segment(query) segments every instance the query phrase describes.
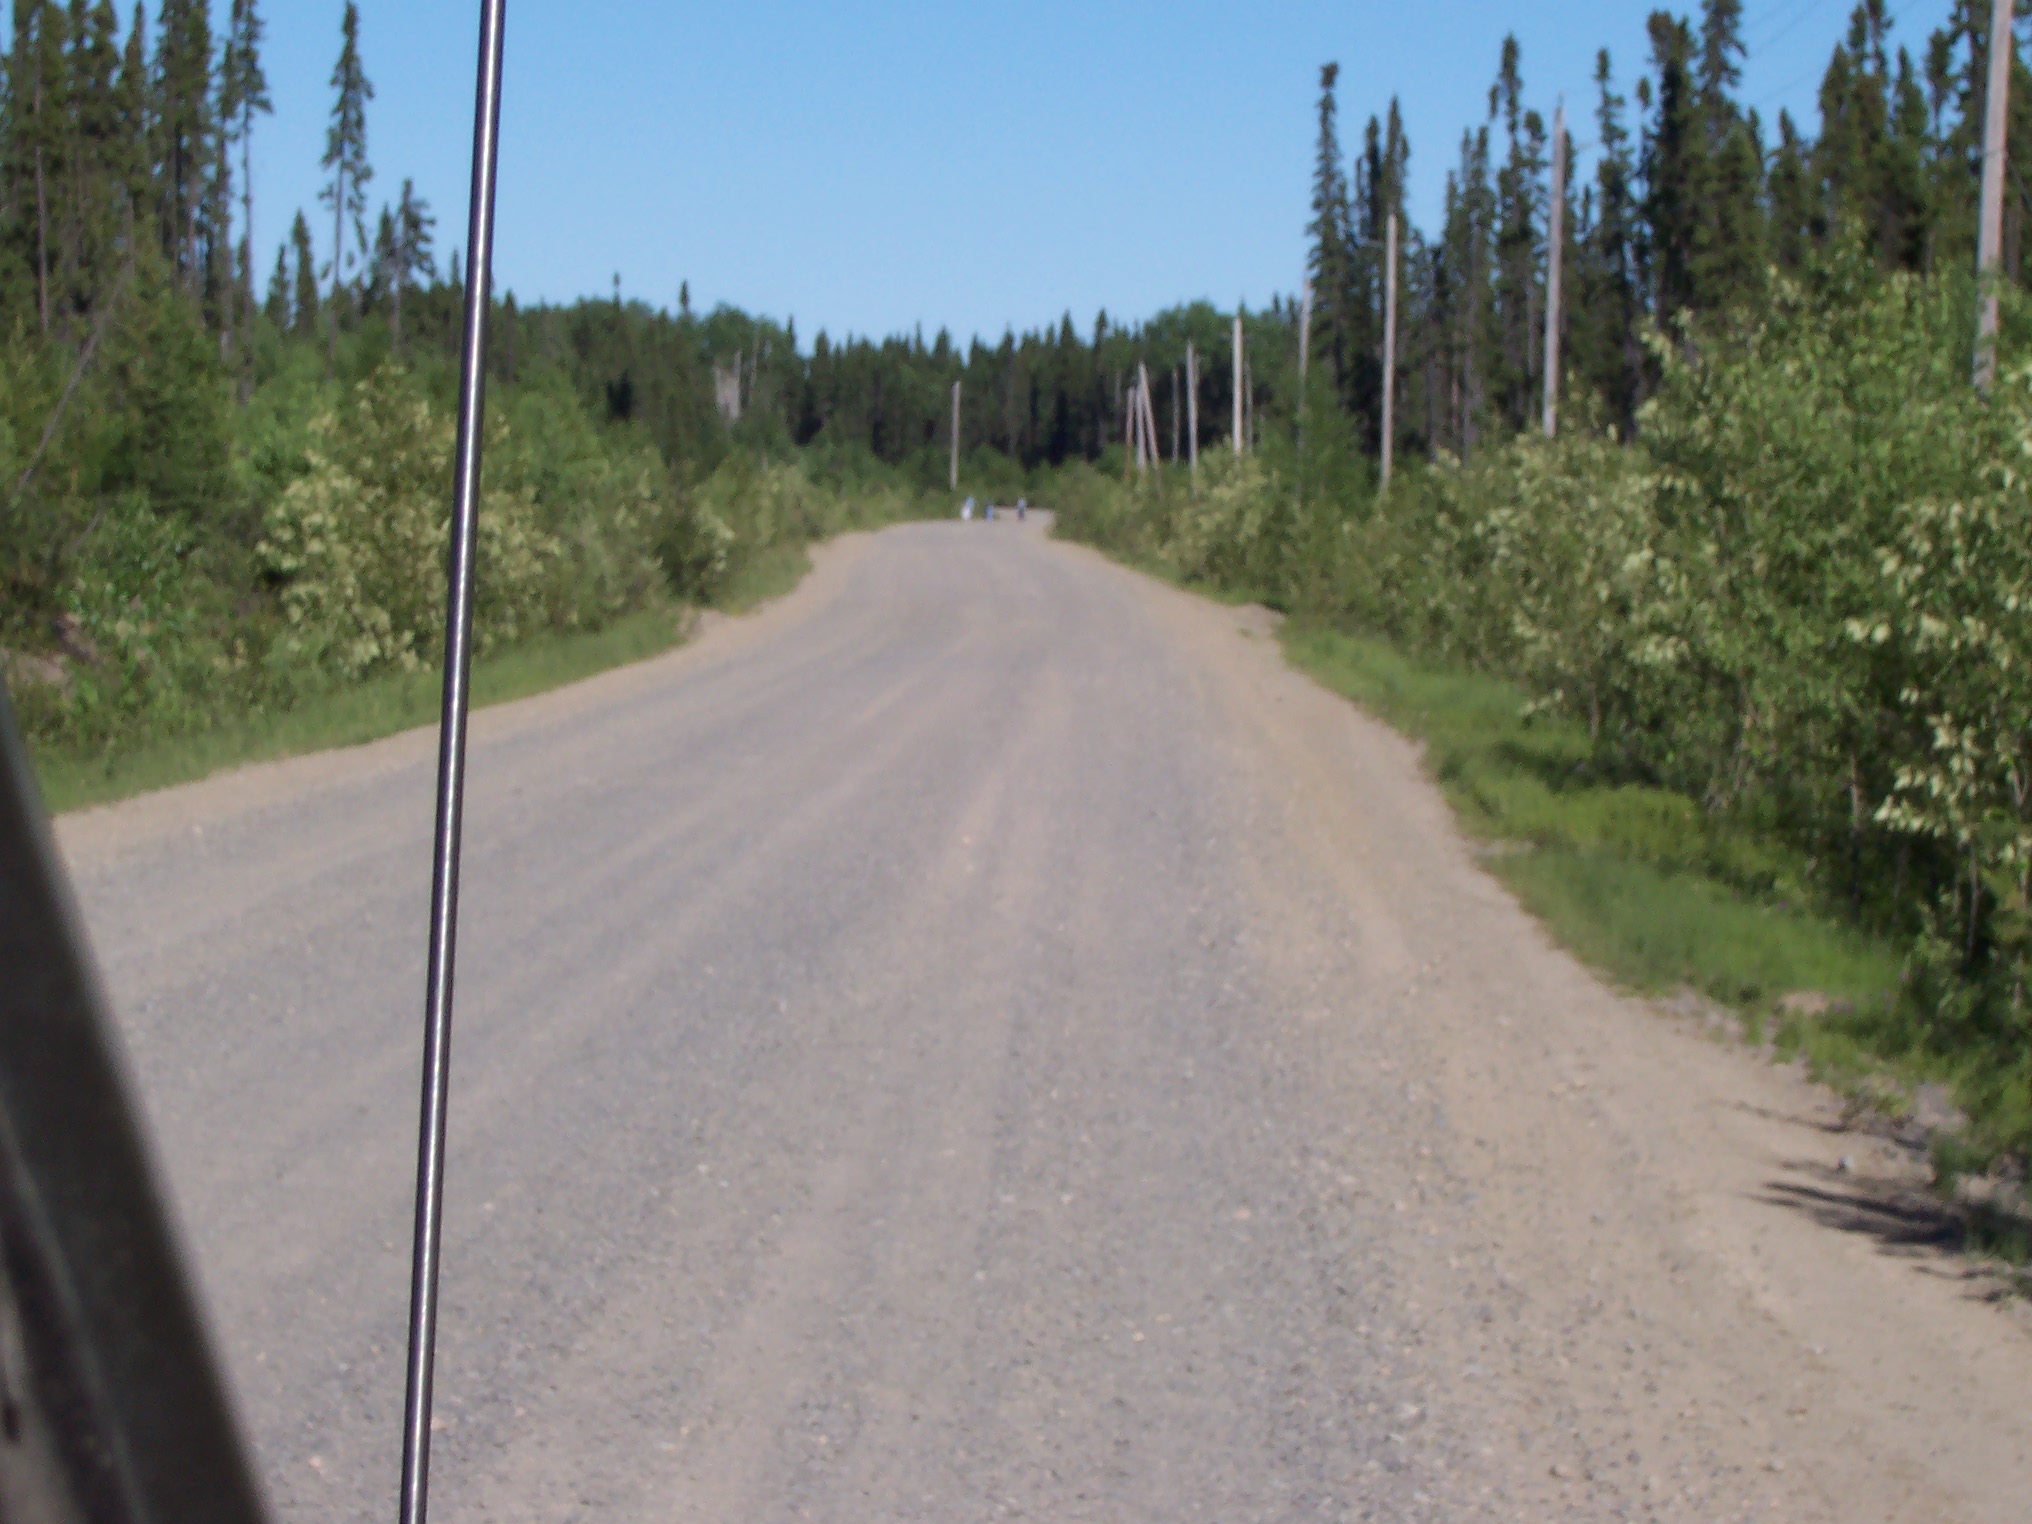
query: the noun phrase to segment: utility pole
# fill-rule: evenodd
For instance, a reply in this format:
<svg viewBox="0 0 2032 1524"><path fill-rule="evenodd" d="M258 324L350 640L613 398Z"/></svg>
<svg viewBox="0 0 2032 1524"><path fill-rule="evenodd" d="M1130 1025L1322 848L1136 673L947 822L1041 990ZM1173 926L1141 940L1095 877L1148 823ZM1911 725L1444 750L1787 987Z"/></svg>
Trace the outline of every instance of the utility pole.
<svg viewBox="0 0 2032 1524"><path fill-rule="evenodd" d="M1989 54L1978 251L1978 274L1981 287L1978 332L1974 363L1974 383L1985 394L1991 389L1996 366L1995 341L1998 324L2003 179L2005 170L2008 80L2013 49L2012 24L2013 0L1994 0Z"/></svg>
<svg viewBox="0 0 2032 1524"><path fill-rule="evenodd" d="M1385 307L1381 449L1381 486L1387 488L1392 472L1394 449L1395 348L1397 309L1397 252L1398 220L1394 211L1387 219L1386 240Z"/></svg>
<svg viewBox="0 0 2032 1524"><path fill-rule="evenodd" d="M1136 405L1135 386L1132 382L1124 402L1124 459L1125 483L1132 481L1135 467L1140 450L1140 412Z"/></svg>
<svg viewBox="0 0 2032 1524"><path fill-rule="evenodd" d="M1175 466L1178 462L1180 455L1181 434L1180 401L1180 371L1174 367L1174 383L1171 398L1171 410L1172 440L1171 463Z"/></svg>
<svg viewBox="0 0 2032 1524"><path fill-rule="evenodd" d="M1232 443L1234 453L1238 458L1244 451L1244 339L1243 320L1239 310L1233 321L1233 420Z"/></svg>
<svg viewBox="0 0 2032 1524"><path fill-rule="evenodd" d="M1309 279L1304 285L1300 317L1299 352L1299 376L1301 392L1301 407L1308 366L1309 338L1313 307L1313 292Z"/></svg>
<svg viewBox="0 0 2032 1524"><path fill-rule="evenodd" d="M1562 304L1563 211L1566 189L1565 136L1563 99L1556 106L1552 146L1552 184L1548 234L1549 242L1543 414L1543 431L1548 439L1556 436L1560 367L1560 335Z"/></svg>
<svg viewBox="0 0 2032 1524"><path fill-rule="evenodd" d="M1244 418L1244 435L1248 450L1252 454L1258 442L1254 404L1252 367L1250 363L1244 362L1243 373L1245 403Z"/></svg>
<svg viewBox="0 0 2032 1524"><path fill-rule="evenodd" d="M1134 461L1136 472L1139 477L1147 472L1150 445L1144 407L1147 377L1143 364L1139 360L1136 378L1131 387L1129 402L1131 416L1130 421L1135 440Z"/></svg>
<svg viewBox="0 0 2032 1524"><path fill-rule="evenodd" d="M949 487L957 492L959 460L959 441L961 394L961 381L955 380L952 387L952 416L950 450Z"/></svg>
<svg viewBox="0 0 2032 1524"><path fill-rule="evenodd" d="M1139 361L1141 404L1147 450L1147 463L1153 469L1159 461L1157 445L1158 439L1154 413L1154 398L1147 371L1143 363Z"/></svg>
<svg viewBox="0 0 2032 1524"><path fill-rule="evenodd" d="M1197 491L1198 441L1197 403L1198 377L1195 348L1189 340L1186 353L1187 401L1187 427L1191 489L1195 496Z"/></svg>
<svg viewBox="0 0 2032 1524"><path fill-rule="evenodd" d="M1298 368L1299 384L1296 431L1299 466L1297 496L1298 507L1303 508L1303 473L1307 396L1306 385L1313 300L1312 284L1307 280L1303 287L1303 296L1300 314Z"/></svg>

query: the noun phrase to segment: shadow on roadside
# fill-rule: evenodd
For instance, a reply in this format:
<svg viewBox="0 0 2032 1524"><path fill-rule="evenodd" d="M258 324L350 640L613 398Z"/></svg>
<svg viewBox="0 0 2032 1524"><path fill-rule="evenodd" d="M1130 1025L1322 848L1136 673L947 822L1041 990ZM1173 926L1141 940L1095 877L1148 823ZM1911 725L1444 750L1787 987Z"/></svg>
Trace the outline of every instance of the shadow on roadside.
<svg viewBox="0 0 2032 1524"><path fill-rule="evenodd" d="M1921 1273L1964 1285L1972 1298L1992 1303L2024 1292L2024 1268L1985 1257L1993 1251L1994 1235L1980 1207L1948 1202L1912 1183L1852 1175L1815 1164L1792 1165L1795 1174L1808 1178L1771 1180L1756 1199L1796 1212L1824 1227L1874 1240L1885 1253L1913 1262Z"/></svg>

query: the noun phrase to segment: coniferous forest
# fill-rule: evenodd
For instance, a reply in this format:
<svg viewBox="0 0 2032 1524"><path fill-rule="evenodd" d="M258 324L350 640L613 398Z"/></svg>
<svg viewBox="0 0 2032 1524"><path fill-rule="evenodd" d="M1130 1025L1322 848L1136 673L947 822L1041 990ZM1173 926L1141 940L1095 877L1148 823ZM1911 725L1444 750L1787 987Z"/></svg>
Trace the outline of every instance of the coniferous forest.
<svg viewBox="0 0 2032 1524"><path fill-rule="evenodd" d="M1703 0L1694 14L1652 13L1644 59L1599 57L1589 100L1567 88L1565 191L1553 207L1554 118L1514 40L1490 47L1487 110L1447 143L1444 206L1429 227L1407 214L1408 141L1387 83L1319 69L1302 291L1240 314L1197 301L1135 321L1064 313L996 341L800 334L790 320L593 295L566 306L495 301L478 640L483 653L709 598L761 558L844 527L946 509L951 386L962 384L961 491L1052 502L1062 529L1185 579L1263 598L1327 642L1381 642L1406 660L1500 686L1511 750L1542 775L1522 793L1451 774L1491 818L1580 790L1590 823L1544 828L1564 851L1616 850L1662 875L1696 871L1767 908L1810 906L1901 952L1895 990L1856 1006L1859 1039L1941 1068L1992 1140L2032 1142L2032 505L2032 322L2019 295L2031 255L2032 74L2012 60L1995 384L1976 389L1975 252L1990 7L1964 0L1924 39L1899 35L1884 0L1857 3L1826 63L1815 121L1767 120L1743 100L1741 0ZM94 758L427 666L437 649L461 270L444 224L374 144L373 45L349 3L335 17L323 194L314 206L261 209L288 237L256 249L250 145L270 110L260 0L165 0L124 13L107 0L17 0L0 97L0 653L22 722L45 757ZM1562 273L1557 376L1546 374L1553 225ZM1385 355L1386 251L1398 227L1396 347ZM1358 96L1362 129L1343 135L1341 101ZM1541 427L1556 380L1557 433Z"/></svg>

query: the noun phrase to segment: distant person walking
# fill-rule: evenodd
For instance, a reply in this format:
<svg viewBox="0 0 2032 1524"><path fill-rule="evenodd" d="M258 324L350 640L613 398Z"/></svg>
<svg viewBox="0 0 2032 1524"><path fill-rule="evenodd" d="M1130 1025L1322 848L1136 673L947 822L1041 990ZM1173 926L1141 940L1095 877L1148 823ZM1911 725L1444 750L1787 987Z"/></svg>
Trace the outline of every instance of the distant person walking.
<svg viewBox="0 0 2032 1524"><path fill-rule="evenodd" d="M1017 516L1019 523L1027 520L1027 499L1019 497L1016 507Z"/></svg>
<svg viewBox="0 0 2032 1524"><path fill-rule="evenodd" d="M961 511L961 517L963 521L971 521L973 516L975 501L971 495L964 500Z"/></svg>

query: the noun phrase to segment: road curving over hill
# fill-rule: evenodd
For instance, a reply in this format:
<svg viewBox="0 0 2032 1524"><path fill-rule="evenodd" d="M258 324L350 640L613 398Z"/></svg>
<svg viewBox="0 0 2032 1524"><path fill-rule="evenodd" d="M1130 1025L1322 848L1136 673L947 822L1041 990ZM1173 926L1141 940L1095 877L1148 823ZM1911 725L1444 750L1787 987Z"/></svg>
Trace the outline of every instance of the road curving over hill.
<svg viewBox="0 0 2032 1524"><path fill-rule="evenodd" d="M1283 666L1266 615L1195 600L1013 523L912 525L831 545L797 594L659 659L475 717L454 1069L433 1517L454 1520L1181 1520L2019 1519L2032 1490L2032 1342L2021 1310L1932 1244L1896 1149L1842 1133L1824 1095L1597 981L1557 949L1478 866L1405 742ZM400 1413L434 737L418 733L237 773L64 819L59 827L277 1513L288 1521L380 1519L393 1503Z"/></svg>

